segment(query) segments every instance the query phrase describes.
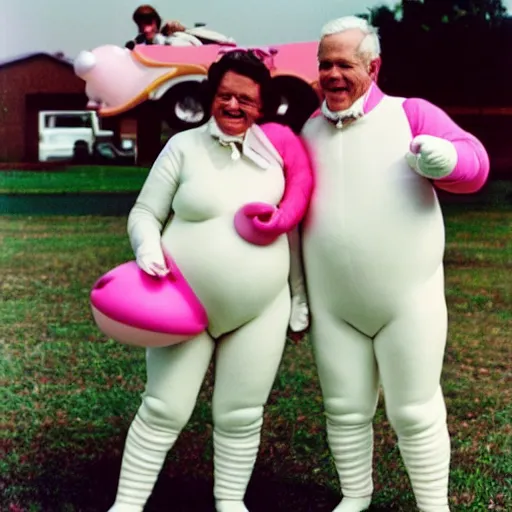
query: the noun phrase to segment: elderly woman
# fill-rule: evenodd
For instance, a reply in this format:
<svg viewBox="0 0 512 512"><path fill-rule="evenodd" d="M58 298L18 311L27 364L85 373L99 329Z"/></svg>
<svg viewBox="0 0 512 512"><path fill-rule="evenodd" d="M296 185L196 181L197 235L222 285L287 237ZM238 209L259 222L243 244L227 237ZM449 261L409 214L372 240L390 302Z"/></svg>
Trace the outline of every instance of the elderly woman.
<svg viewBox="0 0 512 512"><path fill-rule="evenodd" d="M271 390L282 356L290 314L290 252L286 233L296 226L304 214L312 191L312 178L309 160L298 138L286 127L273 123L257 125L273 107L270 72L252 51L238 50L226 54L209 69L207 84L211 92L211 118L208 124L173 136L155 162L128 218L128 231L138 265L149 274L166 275L176 264L206 309L209 322L207 331L184 343L167 347L147 349L147 383L141 405L128 432L116 501L110 512L142 511L164 462L167 453L190 418L211 359L215 352L215 382L213 396L215 504L218 512L247 511L243 501L259 448L264 406ZM172 219L165 225L172 209Z"/></svg>

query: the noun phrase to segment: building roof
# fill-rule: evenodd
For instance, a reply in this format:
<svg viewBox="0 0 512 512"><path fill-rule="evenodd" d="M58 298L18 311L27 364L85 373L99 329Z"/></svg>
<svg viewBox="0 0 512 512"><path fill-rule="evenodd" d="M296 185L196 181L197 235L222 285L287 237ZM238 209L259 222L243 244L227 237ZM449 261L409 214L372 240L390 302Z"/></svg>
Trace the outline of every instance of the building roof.
<svg viewBox="0 0 512 512"><path fill-rule="evenodd" d="M4 59L0 59L0 68L20 63L24 61L39 58L49 58L59 63L71 66L73 65L73 59L70 58L59 52L55 53L41 52L30 52L22 54L16 56L10 57Z"/></svg>

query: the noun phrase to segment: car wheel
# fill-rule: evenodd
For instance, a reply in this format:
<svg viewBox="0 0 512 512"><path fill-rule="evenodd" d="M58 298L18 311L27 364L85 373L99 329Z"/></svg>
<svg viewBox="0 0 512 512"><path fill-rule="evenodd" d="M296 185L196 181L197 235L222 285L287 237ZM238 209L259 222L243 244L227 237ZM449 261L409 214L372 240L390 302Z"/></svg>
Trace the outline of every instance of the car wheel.
<svg viewBox="0 0 512 512"><path fill-rule="evenodd" d="M89 147L87 142L83 140L79 140L74 143L73 152L73 162L79 164L86 164L91 160L91 156L89 151Z"/></svg>
<svg viewBox="0 0 512 512"><path fill-rule="evenodd" d="M279 103L275 115L277 121L290 127L295 133L299 133L307 119L320 107L320 101L318 96L314 89L306 82L296 77L290 76L279 76L272 79L275 93L279 99Z"/></svg>
<svg viewBox="0 0 512 512"><path fill-rule="evenodd" d="M187 129L194 128L203 124L207 121L209 117L206 110L205 101L203 95L203 85L199 82L190 81L181 83L174 86L160 99L161 105L164 111L163 118L172 130L179 132Z"/></svg>

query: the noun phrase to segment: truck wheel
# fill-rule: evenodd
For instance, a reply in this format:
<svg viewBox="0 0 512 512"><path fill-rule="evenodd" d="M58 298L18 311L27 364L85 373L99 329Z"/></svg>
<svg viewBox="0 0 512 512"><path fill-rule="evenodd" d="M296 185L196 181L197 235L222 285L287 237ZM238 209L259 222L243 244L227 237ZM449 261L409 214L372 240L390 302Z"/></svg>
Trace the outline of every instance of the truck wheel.
<svg viewBox="0 0 512 512"><path fill-rule="evenodd" d="M205 101L202 93L203 89L201 82L191 81L180 83L174 86L159 100L164 111L163 118L172 130L179 132L188 129L197 127L205 123L208 119L210 114L206 112Z"/></svg>
<svg viewBox="0 0 512 512"><path fill-rule="evenodd" d="M274 89L277 95L281 100L276 113L276 120L282 124L289 126L295 133L299 133L307 120L320 105L320 101L318 95L310 85L304 81L296 77L290 76L278 76L273 79Z"/></svg>
<svg viewBox="0 0 512 512"><path fill-rule="evenodd" d="M89 162L91 158L90 152L89 151L89 147L87 142L83 140L79 140L74 143L73 154L73 162L79 164L85 164Z"/></svg>

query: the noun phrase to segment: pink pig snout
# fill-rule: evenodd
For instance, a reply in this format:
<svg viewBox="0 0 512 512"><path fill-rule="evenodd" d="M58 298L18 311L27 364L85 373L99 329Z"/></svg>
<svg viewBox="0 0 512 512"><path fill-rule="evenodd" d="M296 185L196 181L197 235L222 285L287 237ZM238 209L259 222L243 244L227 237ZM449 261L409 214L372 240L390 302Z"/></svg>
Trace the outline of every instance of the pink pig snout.
<svg viewBox="0 0 512 512"><path fill-rule="evenodd" d="M88 51L81 51L78 55L74 61L74 70L76 75L83 79L87 73L93 69L96 64L96 57L92 52Z"/></svg>

